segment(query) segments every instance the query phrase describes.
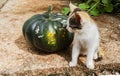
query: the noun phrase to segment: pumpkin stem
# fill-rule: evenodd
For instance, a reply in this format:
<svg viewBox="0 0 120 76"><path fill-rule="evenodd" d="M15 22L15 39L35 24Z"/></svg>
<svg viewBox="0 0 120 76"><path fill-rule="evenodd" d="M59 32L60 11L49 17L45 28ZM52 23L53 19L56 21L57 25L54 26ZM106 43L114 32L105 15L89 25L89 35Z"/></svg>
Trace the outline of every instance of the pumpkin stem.
<svg viewBox="0 0 120 76"><path fill-rule="evenodd" d="M54 6L49 6L48 9L49 10L45 13L50 13L52 11L53 7Z"/></svg>
<svg viewBox="0 0 120 76"><path fill-rule="evenodd" d="M49 18L52 10L53 8L53 6L49 6L48 9L48 11L44 13L44 16L47 18Z"/></svg>

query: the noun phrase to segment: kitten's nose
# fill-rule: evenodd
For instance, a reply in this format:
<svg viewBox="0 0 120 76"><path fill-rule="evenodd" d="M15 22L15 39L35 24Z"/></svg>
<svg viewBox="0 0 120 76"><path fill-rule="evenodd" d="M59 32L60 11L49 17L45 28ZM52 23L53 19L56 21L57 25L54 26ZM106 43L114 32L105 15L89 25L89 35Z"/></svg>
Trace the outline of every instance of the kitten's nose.
<svg viewBox="0 0 120 76"><path fill-rule="evenodd" d="M79 25L69 25L70 28L75 29L73 28L80 29L81 29L81 26Z"/></svg>
<svg viewBox="0 0 120 76"><path fill-rule="evenodd" d="M66 29L69 29L69 26L66 26Z"/></svg>
<svg viewBox="0 0 120 76"><path fill-rule="evenodd" d="M75 25L69 25L69 27L74 28L78 27Z"/></svg>

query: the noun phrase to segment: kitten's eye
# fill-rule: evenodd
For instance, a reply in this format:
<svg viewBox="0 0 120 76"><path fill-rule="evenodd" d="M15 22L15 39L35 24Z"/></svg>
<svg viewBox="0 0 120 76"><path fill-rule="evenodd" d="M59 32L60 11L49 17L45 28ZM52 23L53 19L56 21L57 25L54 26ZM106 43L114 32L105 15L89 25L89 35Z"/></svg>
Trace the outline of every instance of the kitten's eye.
<svg viewBox="0 0 120 76"><path fill-rule="evenodd" d="M75 19L76 21L75 17L71 17L73 18L70 18L69 23L71 24L75 24L76 23Z"/></svg>

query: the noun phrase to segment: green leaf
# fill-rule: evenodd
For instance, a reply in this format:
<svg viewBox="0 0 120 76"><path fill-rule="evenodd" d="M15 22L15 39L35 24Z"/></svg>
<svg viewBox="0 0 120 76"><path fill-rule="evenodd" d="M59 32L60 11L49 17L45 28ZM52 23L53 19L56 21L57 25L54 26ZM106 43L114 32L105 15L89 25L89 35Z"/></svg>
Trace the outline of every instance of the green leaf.
<svg viewBox="0 0 120 76"><path fill-rule="evenodd" d="M97 7L100 13L104 13L105 11L104 6L101 6Z"/></svg>
<svg viewBox="0 0 120 76"><path fill-rule="evenodd" d="M97 2L101 0L92 0L96 2Z"/></svg>
<svg viewBox="0 0 120 76"><path fill-rule="evenodd" d="M86 3L88 4L93 0L87 0Z"/></svg>
<svg viewBox="0 0 120 76"><path fill-rule="evenodd" d="M90 11L90 15L97 16L99 15L99 10L97 9L93 9Z"/></svg>
<svg viewBox="0 0 120 76"><path fill-rule="evenodd" d="M79 8L83 10L87 10L90 6L89 5L85 3L82 3L78 5Z"/></svg>
<svg viewBox="0 0 120 76"><path fill-rule="evenodd" d="M70 12L70 8L66 7L65 6L62 10L62 12L65 16L66 15Z"/></svg>
<svg viewBox="0 0 120 76"><path fill-rule="evenodd" d="M107 4L108 4L112 1L110 0L102 0L102 3Z"/></svg>
<svg viewBox="0 0 120 76"><path fill-rule="evenodd" d="M78 3L74 3L75 6L78 6Z"/></svg>
<svg viewBox="0 0 120 76"><path fill-rule="evenodd" d="M109 4L104 8L106 12L112 12L113 8L113 5L111 4Z"/></svg>

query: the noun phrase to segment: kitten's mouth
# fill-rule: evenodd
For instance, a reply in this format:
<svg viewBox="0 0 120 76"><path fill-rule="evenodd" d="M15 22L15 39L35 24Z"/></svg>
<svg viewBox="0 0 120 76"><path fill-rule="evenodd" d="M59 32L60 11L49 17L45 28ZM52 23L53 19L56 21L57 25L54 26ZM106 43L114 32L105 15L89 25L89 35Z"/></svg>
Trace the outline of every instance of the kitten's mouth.
<svg viewBox="0 0 120 76"><path fill-rule="evenodd" d="M70 28L75 29L79 29L79 30L83 28L79 25L80 26L70 25L69 26Z"/></svg>

